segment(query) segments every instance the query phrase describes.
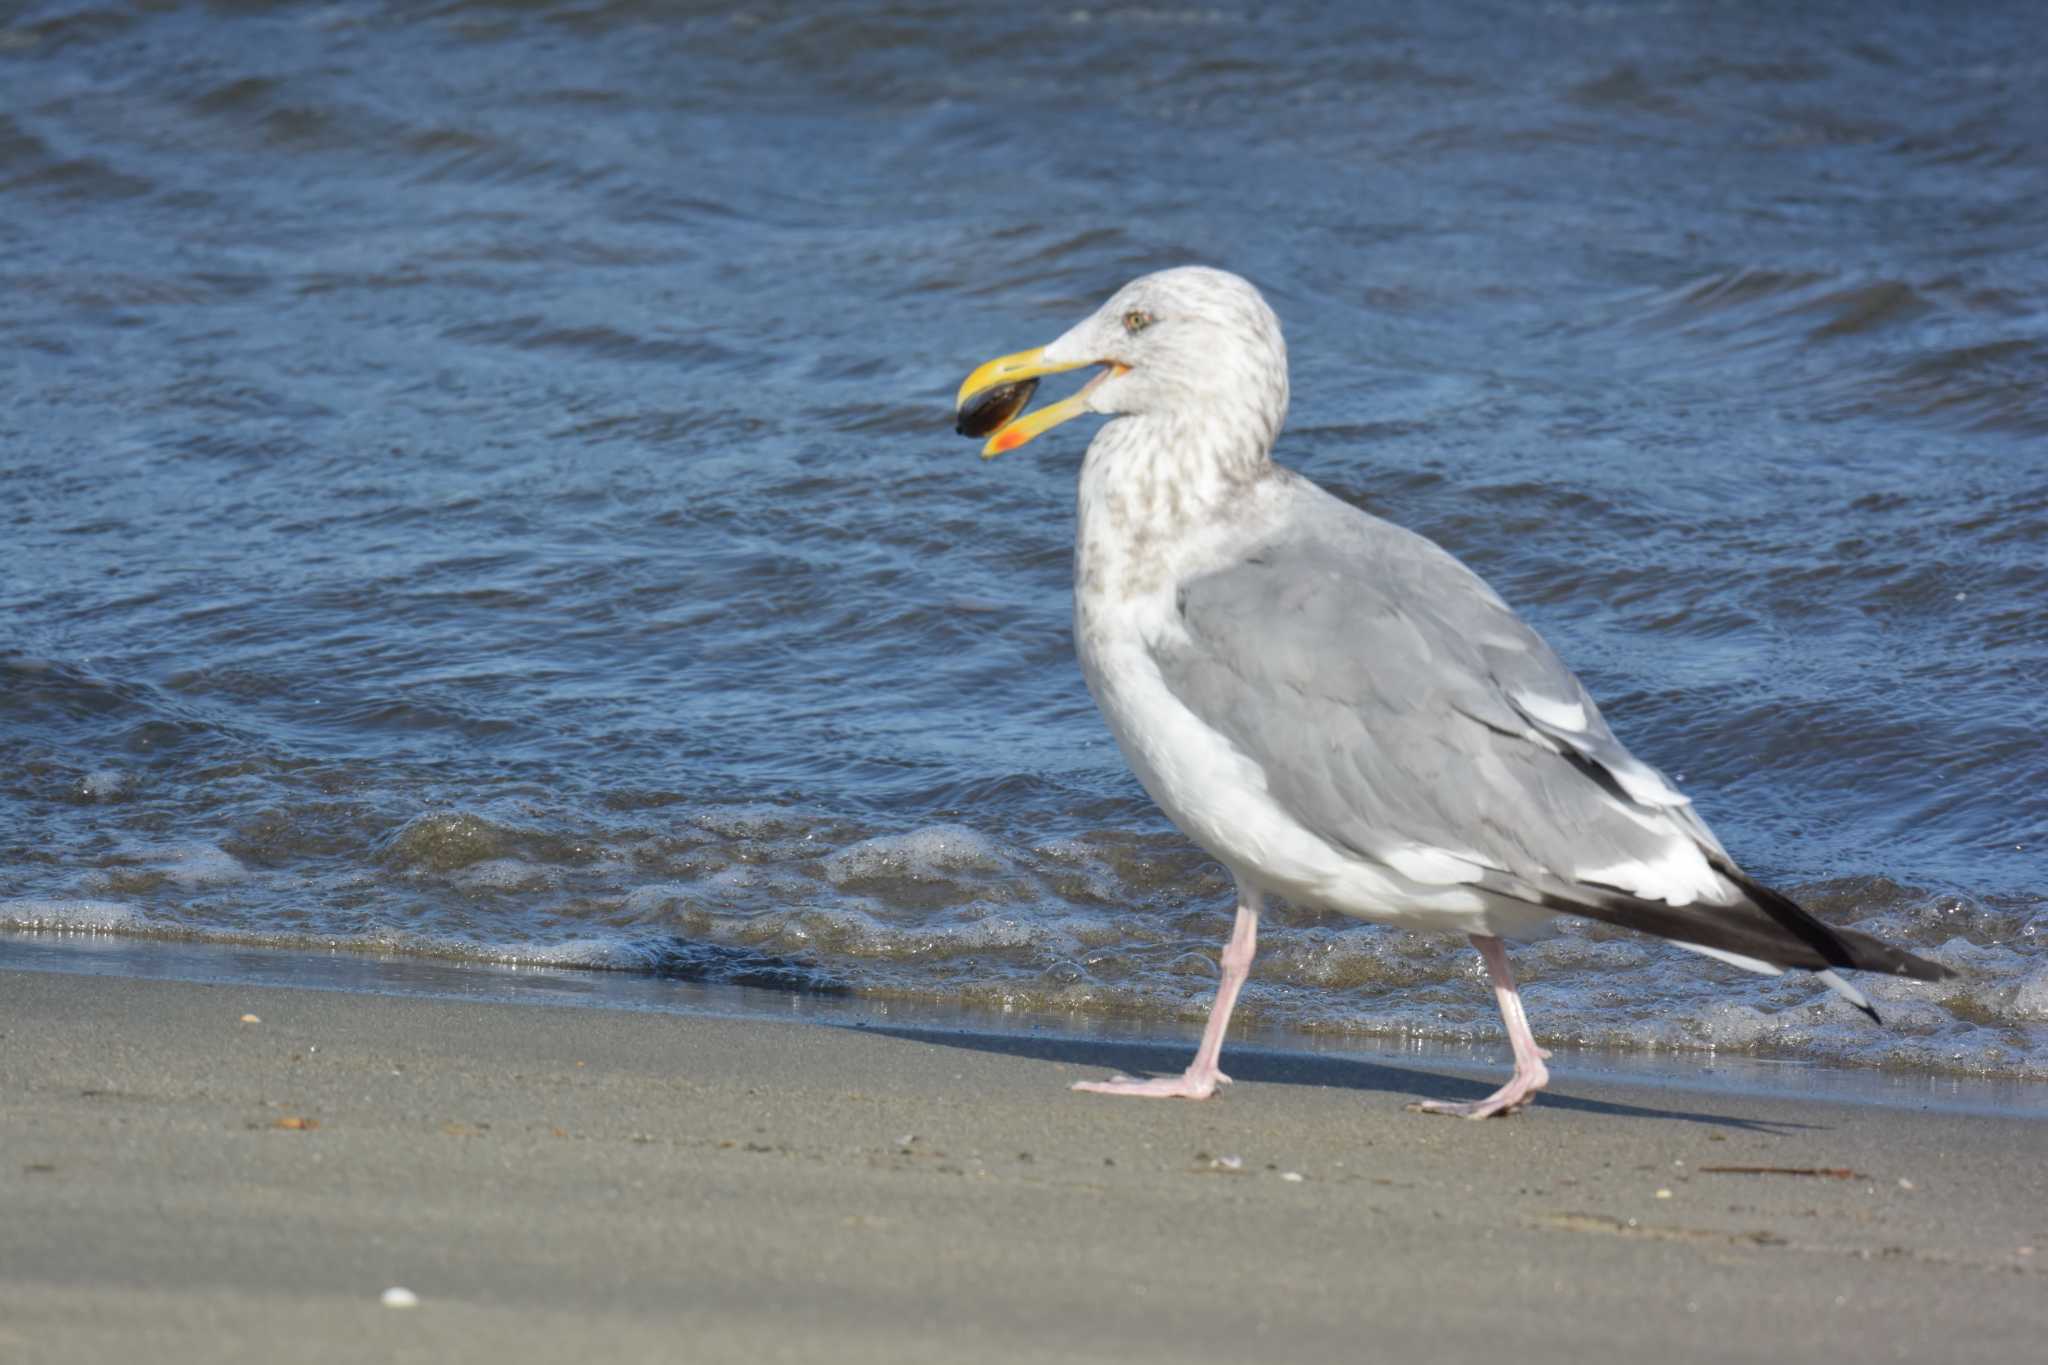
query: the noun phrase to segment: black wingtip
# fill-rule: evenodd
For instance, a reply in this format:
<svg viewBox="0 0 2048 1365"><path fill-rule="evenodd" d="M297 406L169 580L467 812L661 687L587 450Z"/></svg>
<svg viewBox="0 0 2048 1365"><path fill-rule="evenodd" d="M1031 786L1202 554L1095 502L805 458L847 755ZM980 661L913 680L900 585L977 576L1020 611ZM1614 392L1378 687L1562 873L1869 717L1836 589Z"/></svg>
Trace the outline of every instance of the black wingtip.
<svg viewBox="0 0 2048 1365"><path fill-rule="evenodd" d="M1916 956L1862 932L1830 926L1783 894L1754 880L1727 861L1715 858L1710 865L1740 888L1752 903L1776 921L1780 927L1812 949L1832 967L1882 972L1923 981L1945 980L1956 975L1952 969Z"/></svg>

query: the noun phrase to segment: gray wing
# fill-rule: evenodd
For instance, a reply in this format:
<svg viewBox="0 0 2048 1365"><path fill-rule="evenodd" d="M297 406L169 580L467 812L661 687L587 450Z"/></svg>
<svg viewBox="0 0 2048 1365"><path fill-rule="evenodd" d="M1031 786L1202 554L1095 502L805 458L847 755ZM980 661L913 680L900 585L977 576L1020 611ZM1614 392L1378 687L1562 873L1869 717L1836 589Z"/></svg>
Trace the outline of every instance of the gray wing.
<svg viewBox="0 0 2048 1365"><path fill-rule="evenodd" d="M1853 967L1937 980L1953 973L1856 931L1831 927L1738 869L1680 793L1621 745L1576 677L1479 577L1430 541L1354 509L1299 477L1286 474L1291 505L1282 529L1230 566L1184 583L1175 604L1182 630L1150 646L1165 683L1190 710L1263 768L1270 794L1308 828L1336 846L1420 880L1465 880L1493 894L1654 934L1751 966L1806 966L1867 1012L1869 1004L1825 967Z"/></svg>
<svg viewBox="0 0 2048 1365"><path fill-rule="evenodd" d="M1156 645L1154 655L1169 689L1264 768L1271 794L1312 831L1354 854L1399 868L1420 850L1440 850L1489 870L1502 889L1532 902L1604 872L1598 883L1652 899L1691 902L1717 890L1701 859L1727 857L1670 784L1616 741L1586 690L1553 651L1468 568L1422 537L1353 509L1302 481L1286 529L1236 564L1185 583L1176 604L1186 634ZM1673 861L1674 843L1692 843L1697 855Z"/></svg>

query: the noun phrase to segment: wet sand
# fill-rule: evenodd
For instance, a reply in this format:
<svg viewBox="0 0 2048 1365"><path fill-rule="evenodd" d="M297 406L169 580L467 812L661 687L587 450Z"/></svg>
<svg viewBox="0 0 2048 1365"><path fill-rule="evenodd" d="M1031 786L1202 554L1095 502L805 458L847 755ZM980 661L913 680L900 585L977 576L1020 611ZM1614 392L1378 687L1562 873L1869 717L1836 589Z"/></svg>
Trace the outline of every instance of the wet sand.
<svg viewBox="0 0 2048 1365"><path fill-rule="evenodd" d="M15 1361L330 1359L1050 1360L1919 1359L2031 1359L2048 1330L2048 1125L2038 1120L1562 1078L1530 1114L1482 1124L1404 1111L1416 1096L1474 1097L1488 1086L1435 1069L1252 1051L1225 1052L1238 1085L1203 1105L1072 1095L1072 1079L1182 1065L1184 1046L1090 1042L0 970L0 1359ZM1818 1168L1854 1176L1713 1172L1711 1166ZM413 1309L379 1303L392 1285L419 1295Z"/></svg>

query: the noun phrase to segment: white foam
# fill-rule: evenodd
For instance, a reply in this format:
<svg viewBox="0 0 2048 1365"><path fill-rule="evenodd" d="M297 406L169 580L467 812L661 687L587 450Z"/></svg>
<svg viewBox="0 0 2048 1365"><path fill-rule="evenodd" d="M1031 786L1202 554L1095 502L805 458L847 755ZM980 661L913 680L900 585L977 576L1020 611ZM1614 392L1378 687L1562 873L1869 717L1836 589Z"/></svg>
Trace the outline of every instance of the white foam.
<svg viewBox="0 0 2048 1365"><path fill-rule="evenodd" d="M691 890L686 884L678 882L661 882L641 885L626 893L621 902L622 909L636 916L647 916L661 912L673 902L687 899Z"/></svg>
<svg viewBox="0 0 2048 1365"><path fill-rule="evenodd" d="M553 943L529 943L486 945L456 935L393 929L347 941L349 947L373 947L389 953L450 958L510 966L616 969L639 969L651 966L655 956L646 946L623 940L580 937ZM336 946L335 940L326 940L326 946ZM225 936L227 941L235 941L237 936Z"/></svg>
<svg viewBox="0 0 2048 1365"><path fill-rule="evenodd" d="M133 907L117 902L87 899L52 899L20 898L0 901L0 926L17 929L69 932L131 932L145 927L144 917Z"/></svg>
<svg viewBox="0 0 2048 1365"><path fill-rule="evenodd" d="M2002 1012L2011 1020L2033 1022L2048 1021L2048 963L2031 970L2010 988L2010 995Z"/></svg>
<svg viewBox="0 0 2048 1365"><path fill-rule="evenodd" d="M1070 838L1041 843L1032 850L1038 857L1052 862L1052 868L1041 868L1040 875L1052 882L1065 882L1068 888L1054 892L1070 900L1075 894L1114 904L1124 899L1124 890L1115 874L1104 862L1098 850L1080 840Z"/></svg>
<svg viewBox="0 0 2048 1365"><path fill-rule="evenodd" d="M941 933L964 948L1003 948L1032 946L1053 937L1044 930L1006 916L990 916Z"/></svg>
<svg viewBox="0 0 2048 1365"><path fill-rule="evenodd" d="M1721 1001L1698 1011L1696 1029L1713 1048L1746 1048L1767 1040L1782 1029L1783 1021L1750 1005L1728 1001Z"/></svg>
<svg viewBox="0 0 2048 1365"><path fill-rule="evenodd" d="M131 776L118 770L100 769L87 773L79 782L78 790L80 795L96 800L108 800L126 793L133 785Z"/></svg>
<svg viewBox="0 0 2048 1365"><path fill-rule="evenodd" d="M773 840L788 837L801 818L793 812L769 805L763 804L727 808L694 816L693 822L707 831L733 839L748 840Z"/></svg>
<svg viewBox="0 0 2048 1365"><path fill-rule="evenodd" d="M460 869L452 879L465 885L496 890L536 890L554 885L558 879L556 871L514 858L494 858L475 863Z"/></svg>
<svg viewBox="0 0 2048 1365"><path fill-rule="evenodd" d="M155 856L147 865L158 871L171 883L189 889L196 889L233 884L247 880L251 874L232 854L212 844L191 844L154 850Z"/></svg>
<svg viewBox="0 0 2048 1365"><path fill-rule="evenodd" d="M617 969L645 968L651 964L654 955L646 948L623 941L592 938L578 938L554 944L538 946L503 955L502 960L523 965Z"/></svg>
<svg viewBox="0 0 2048 1365"><path fill-rule="evenodd" d="M717 942L742 945L759 950L809 954L830 953L888 962L933 961L1015 949L1072 947L1057 930L1008 915L979 914L948 924L899 925L887 922L857 904L839 901L747 917L712 917L706 937Z"/></svg>
<svg viewBox="0 0 2048 1365"><path fill-rule="evenodd" d="M979 832L959 825L935 825L900 834L870 838L833 853L824 861L828 879L834 884L875 877L907 877L921 880L938 879L960 871L990 871L1000 869L1005 863L993 841Z"/></svg>

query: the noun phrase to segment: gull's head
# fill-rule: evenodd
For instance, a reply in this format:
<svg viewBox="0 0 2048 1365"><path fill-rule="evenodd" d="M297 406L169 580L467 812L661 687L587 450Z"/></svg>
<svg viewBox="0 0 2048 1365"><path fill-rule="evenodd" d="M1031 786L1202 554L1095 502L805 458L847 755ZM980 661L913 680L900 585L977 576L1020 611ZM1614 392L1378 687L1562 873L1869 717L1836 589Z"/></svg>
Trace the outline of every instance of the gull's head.
<svg viewBox="0 0 2048 1365"><path fill-rule="evenodd" d="M997 358L977 368L960 387L955 403L960 434L989 437L981 451L985 459L1013 450L1053 427L1086 413L1135 416L1160 415L1239 428L1266 454L1284 419L1288 398L1286 350L1277 317L1252 284L1229 272L1202 267L1183 267L1143 276L1123 286L1089 317L1046 346ZM1031 412L1023 412L1040 377L1092 365L1102 370L1070 398Z"/></svg>

